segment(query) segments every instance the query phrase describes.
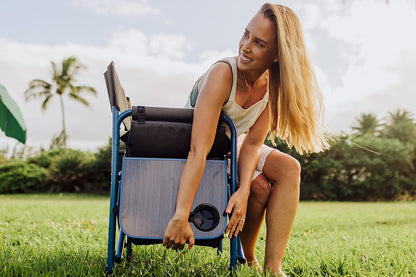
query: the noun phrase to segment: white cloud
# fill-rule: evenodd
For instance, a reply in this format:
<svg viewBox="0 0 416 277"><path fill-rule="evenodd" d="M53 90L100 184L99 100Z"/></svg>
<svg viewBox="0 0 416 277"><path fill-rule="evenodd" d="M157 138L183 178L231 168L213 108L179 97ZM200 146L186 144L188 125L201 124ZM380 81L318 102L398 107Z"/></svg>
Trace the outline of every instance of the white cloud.
<svg viewBox="0 0 416 277"><path fill-rule="evenodd" d="M184 36L172 35L162 33L156 34L151 36L149 46L151 53L169 58L175 59L179 59L183 58L185 54L184 50L190 50L190 46L187 41L187 40Z"/></svg>
<svg viewBox="0 0 416 277"><path fill-rule="evenodd" d="M182 59L187 51L191 49L190 43L187 38L181 35L160 33L156 34L148 35L141 31L136 29L129 29L114 33L110 41L110 47L127 55L137 57L140 59L143 57L157 57L175 60Z"/></svg>
<svg viewBox="0 0 416 277"><path fill-rule="evenodd" d="M140 30L130 29L131 30L121 31L113 34L111 39L109 43L110 49L115 49L123 53L128 54L132 54L136 55L147 56L148 52L148 48L149 40L148 36Z"/></svg>
<svg viewBox="0 0 416 277"><path fill-rule="evenodd" d="M40 101L25 102L23 94L31 80L37 78L49 81L51 77L51 60L58 63L67 57L75 55L81 63L87 66L87 70L81 71L77 79L78 84L92 86L98 90L98 97L86 96L91 104L91 110L69 99L65 99L67 126L69 137L69 145L78 148L89 148L105 144L111 135L111 113L103 74L108 64L114 60L122 85L134 105L144 105L182 107L191 88L198 75L206 69L203 64L192 64L184 62L178 59L184 52L187 46L184 37L171 35L167 37L169 41L174 42L171 53L161 35L149 36L138 30L129 30L115 34L107 47L94 47L70 43L51 46L39 44L25 44L0 38L0 74L1 78L0 83L6 87L21 109L25 119L28 130L27 135L27 145L48 147L52 136L58 134L61 130L61 117L58 99L53 101L47 111L41 112Z"/></svg>
<svg viewBox="0 0 416 277"><path fill-rule="evenodd" d="M159 14L159 10L148 5L147 1L143 0L139 1L107 0L72 0L73 6L78 6L85 7L90 9L94 12L101 14L113 14L121 16L147 15L148 14L156 15Z"/></svg>
<svg viewBox="0 0 416 277"><path fill-rule="evenodd" d="M337 40L339 61L332 61L340 66L346 66L340 79L341 83L335 86L330 84L330 91L325 91L327 114L331 114L329 126L333 130L349 130L352 120L364 112L377 112L380 116L398 108L414 109L413 97L408 91L412 85L407 78L404 82L408 69L404 64L410 64L416 69L416 61L410 57L416 57L416 38L407 31L412 26L416 26L416 10L413 3L406 1L400 1L387 5L383 2L369 1L355 1L346 12L335 14L320 22L320 26L329 32L330 37ZM346 63L341 63L343 58ZM401 90L397 91L400 86Z"/></svg>

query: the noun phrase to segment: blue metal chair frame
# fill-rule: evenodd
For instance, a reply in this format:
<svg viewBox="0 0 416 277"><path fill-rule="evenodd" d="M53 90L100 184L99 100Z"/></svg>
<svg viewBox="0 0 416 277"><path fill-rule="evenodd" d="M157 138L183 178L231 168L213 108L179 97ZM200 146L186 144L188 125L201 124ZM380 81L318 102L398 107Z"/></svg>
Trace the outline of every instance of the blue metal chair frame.
<svg viewBox="0 0 416 277"><path fill-rule="evenodd" d="M109 220L108 243L107 270L108 274L112 273L114 266L114 262L121 259L124 243L125 235L120 229L120 235L116 254L115 247L116 225L120 197L119 172L119 158L118 156L120 144L120 127L123 120L132 114L132 109L127 110L120 114L118 110L115 106L112 106L112 140L112 161L111 182L110 203ZM230 174L230 183L231 195L236 191L237 177L237 135L235 126L231 119L227 115L222 115L222 119L228 126L231 132L231 151ZM233 237L230 241L230 270L235 270L237 265L237 258L243 258L238 237ZM127 255L131 254L131 244L128 242Z"/></svg>

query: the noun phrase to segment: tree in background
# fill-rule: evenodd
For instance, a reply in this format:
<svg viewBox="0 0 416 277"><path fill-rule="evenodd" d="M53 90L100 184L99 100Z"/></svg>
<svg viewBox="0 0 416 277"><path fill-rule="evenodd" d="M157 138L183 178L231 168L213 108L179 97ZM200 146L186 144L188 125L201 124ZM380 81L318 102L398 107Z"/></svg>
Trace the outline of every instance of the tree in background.
<svg viewBox="0 0 416 277"><path fill-rule="evenodd" d="M301 155L294 150L289 148L282 140L276 138L275 142L279 150L289 154L298 159L302 166L301 179L301 200L308 200L353 201L403 200L416 199L416 144L409 142L404 142L397 137L388 137L383 135L389 132L380 127L380 135L352 135L343 133L331 136L330 142L331 148L319 153L305 153ZM69 149L55 149L43 150L38 154L33 153L28 157L25 151L16 151L16 157L0 162L0 193L41 192L71 192L108 193L110 188L112 143L110 139L107 144L94 153L85 152ZM407 117L400 111L391 113L395 119ZM397 126L390 122L382 126ZM391 134L398 134L390 127ZM413 122L408 128L415 128ZM270 141L265 142L271 146Z"/></svg>
<svg viewBox="0 0 416 277"><path fill-rule="evenodd" d="M25 92L25 100L27 101L31 99L42 99L42 104L41 106L42 110L46 110L52 98L59 97L62 117L62 130L59 136L52 139L51 148L58 147L62 147L66 148L67 136L65 118L65 113L63 97L66 94L70 98L88 107L89 103L82 95L83 92L93 94L91 95L96 95L96 91L93 87L87 86L79 86L75 85L76 81L75 77L81 68L86 68L74 57L72 56L62 61L62 65L58 68L57 64L51 61L52 69L53 69L52 82L48 82L40 79L35 79L30 82L28 88Z"/></svg>
<svg viewBox="0 0 416 277"><path fill-rule="evenodd" d="M364 135L377 135L379 134L379 130L382 125L377 118L375 114L371 113L362 113L360 117L356 119L355 125L351 127L355 135L363 136Z"/></svg>
<svg viewBox="0 0 416 277"><path fill-rule="evenodd" d="M357 118L351 130L355 130L354 135L342 134L331 136L330 149L323 152L299 155L294 149L290 149L279 139L274 140L280 151L288 153L297 159L301 164L302 169L301 176L301 200L332 200L351 201L411 199L416 199L416 151L416 126L411 113L405 110L398 110L387 115L385 124L381 124L373 113L366 113Z"/></svg>
<svg viewBox="0 0 416 277"><path fill-rule="evenodd" d="M415 124L411 113L405 109L403 110L398 109L394 112L389 112L387 122L385 125L383 132L383 136L390 138L395 138L399 139L402 143L411 143L416 145L416 124Z"/></svg>

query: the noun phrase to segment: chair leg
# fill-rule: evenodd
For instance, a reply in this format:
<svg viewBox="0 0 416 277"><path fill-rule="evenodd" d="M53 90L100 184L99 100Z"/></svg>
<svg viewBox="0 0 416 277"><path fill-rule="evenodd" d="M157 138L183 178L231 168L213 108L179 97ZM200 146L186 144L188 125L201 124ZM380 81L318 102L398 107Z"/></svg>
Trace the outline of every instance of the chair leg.
<svg viewBox="0 0 416 277"><path fill-rule="evenodd" d="M113 118L113 139L112 144L111 177L110 200L109 222L108 239L108 244L107 267L107 274L112 274L114 266L115 246L116 226L117 203L118 198L118 185L117 176L118 160L119 138L119 127L115 128L117 126L118 117L118 113L116 107L112 106Z"/></svg>
<svg viewBox="0 0 416 277"><path fill-rule="evenodd" d="M230 270L231 270L235 271L237 266L237 252L238 252L237 248L238 246L237 239L236 237L232 237L230 241Z"/></svg>
<svg viewBox="0 0 416 277"><path fill-rule="evenodd" d="M237 262L240 264L244 264L246 261L242 248L240 237L238 235L237 240Z"/></svg>
<svg viewBox="0 0 416 277"><path fill-rule="evenodd" d="M120 263L122 260L124 247L125 245L125 233L120 230L118 245L116 254L115 258L115 262Z"/></svg>
<svg viewBox="0 0 416 277"><path fill-rule="evenodd" d="M127 261L131 261L130 260L132 256L132 243L129 237L127 237L127 249L126 253L127 251L126 255Z"/></svg>
<svg viewBox="0 0 416 277"><path fill-rule="evenodd" d="M109 223L108 240L108 246L107 265L107 274L111 274L113 271L114 266L115 246L115 235L116 227L115 216L111 210L110 215Z"/></svg>
<svg viewBox="0 0 416 277"><path fill-rule="evenodd" d="M217 255L220 255L223 251L223 241L222 239L218 242L217 249Z"/></svg>

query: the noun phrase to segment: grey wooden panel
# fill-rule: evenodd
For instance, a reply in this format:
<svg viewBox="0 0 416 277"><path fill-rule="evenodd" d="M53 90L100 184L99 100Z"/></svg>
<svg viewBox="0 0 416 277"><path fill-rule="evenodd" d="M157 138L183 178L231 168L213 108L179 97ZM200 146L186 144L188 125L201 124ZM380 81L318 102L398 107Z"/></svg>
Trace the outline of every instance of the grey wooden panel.
<svg viewBox="0 0 416 277"><path fill-rule="evenodd" d="M185 160L154 159L136 158L124 158L121 198L120 222L123 229L129 236L143 238L163 238L164 232L169 219L173 216L175 209L175 205L178 186ZM214 205L218 210L220 214L220 221L218 225L214 230L206 232L196 229L191 222L195 238L209 238L216 237L222 233L226 225L226 217L222 215L226 207L226 165L224 161L214 161L208 160L205 168L204 173L192 206L192 210L201 203L208 203Z"/></svg>

